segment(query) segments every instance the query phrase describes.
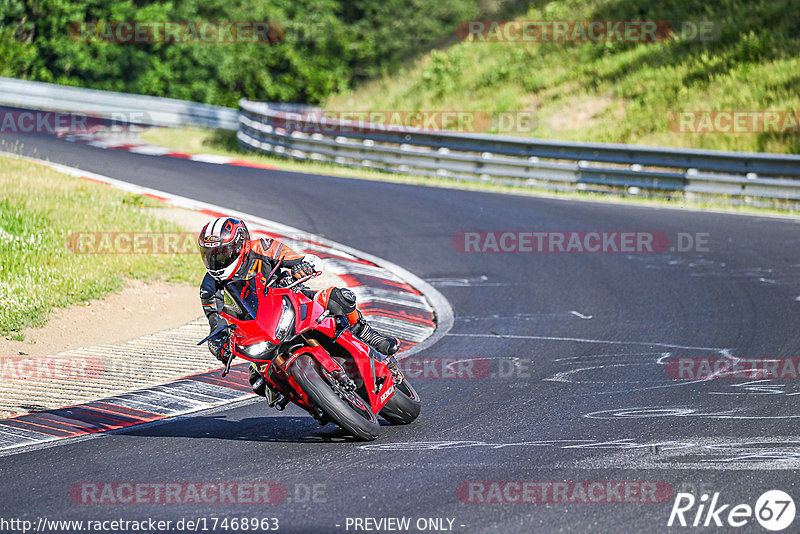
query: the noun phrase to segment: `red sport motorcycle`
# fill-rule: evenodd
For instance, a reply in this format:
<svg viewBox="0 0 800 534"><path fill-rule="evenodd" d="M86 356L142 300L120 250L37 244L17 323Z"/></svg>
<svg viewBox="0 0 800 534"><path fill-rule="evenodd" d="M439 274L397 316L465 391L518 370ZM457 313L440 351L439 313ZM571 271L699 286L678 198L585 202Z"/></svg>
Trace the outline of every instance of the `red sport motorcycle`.
<svg viewBox="0 0 800 534"><path fill-rule="evenodd" d="M378 353L351 332L346 317L331 314L327 300L328 292L319 291L312 301L299 290L299 285L319 275L320 271L283 287L273 287L281 278L276 274L281 266L280 261L269 276L258 275L247 280L230 282L226 287L226 304L222 315L229 325L216 328L201 344L227 329L229 339L225 349L225 368L221 375L226 376L233 360L237 357L254 363L268 385L267 394L269 405L282 410L291 402L306 410L322 425L332 422L360 440L374 441L379 431L378 414L392 424L409 424L417 418L421 405L419 395L401 374L397 381Z"/></svg>

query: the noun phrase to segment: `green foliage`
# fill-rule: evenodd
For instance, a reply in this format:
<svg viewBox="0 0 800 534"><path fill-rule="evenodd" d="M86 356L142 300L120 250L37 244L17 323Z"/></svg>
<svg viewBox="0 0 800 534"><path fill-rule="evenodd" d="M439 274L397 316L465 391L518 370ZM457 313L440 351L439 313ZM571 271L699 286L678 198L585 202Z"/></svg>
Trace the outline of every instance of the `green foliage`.
<svg viewBox="0 0 800 534"><path fill-rule="evenodd" d="M466 66L463 54L458 53L459 48L450 53L444 53L435 50L431 52L431 61L423 70L421 74L421 82L429 90L438 95L442 95L453 91L457 84Z"/></svg>
<svg viewBox="0 0 800 534"><path fill-rule="evenodd" d="M323 104L330 109L477 110L493 113L520 110L536 113L535 129L508 133L553 138L760 151L800 152L800 135L772 134L679 134L669 130L669 113L684 110L800 110L800 11L795 0L728 0L649 2L641 0L546 0L539 2L497 0L4 0L0 5L0 75L191 100L235 107L239 98ZM658 42L540 42L496 43L456 42L454 35L459 22L472 18L505 19L517 17L530 20L668 20L676 31L672 38ZM117 44L72 40L69 34L70 24L83 21L272 21L283 37L275 43L185 44ZM710 40L687 34L686 24L712 23Z"/></svg>
<svg viewBox="0 0 800 534"><path fill-rule="evenodd" d="M405 68L329 98L325 105L330 109L379 109L478 110L493 113L519 110L536 114L535 129L505 133L551 138L737 150L800 153L800 135L777 133L678 133L672 130L668 119L671 112L689 110L800 110L800 12L796 0L672 0L664 3L639 0L552 0L533 3L519 18L529 20L639 20L668 21L675 31L670 38L654 42L462 42L407 63ZM700 34L698 30L704 22L710 24L710 33Z"/></svg>
<svg viewBox="0 0 800 534"><path fill-rule="evenodd" d="M3 58L0 75L102 89L171 97L234 107L240 97L261 100L318 103L333 93L343 91L359 81L394 69L411 55L423 52L452 34L459 21L482 14L480 3L474 0L384 0L157 0L150 2L131 0L3 0L0 6L0 53ZM85 21L133 21L270 21L283 30L283 38L275 43L152 43L122 44L84 41L70 33L70 24Z"/></svg>

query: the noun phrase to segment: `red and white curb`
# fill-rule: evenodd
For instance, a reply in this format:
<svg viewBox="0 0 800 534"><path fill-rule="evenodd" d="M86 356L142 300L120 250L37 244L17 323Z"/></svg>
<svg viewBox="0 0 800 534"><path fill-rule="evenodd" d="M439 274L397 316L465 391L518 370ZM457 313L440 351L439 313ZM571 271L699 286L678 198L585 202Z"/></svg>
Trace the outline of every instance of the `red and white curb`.
<svg viewBox="0 0 800 534"><path fill-rule="evenodd" d="M225 156L210 154L184 152L142 142L132 142L122 139L114 139L99 135L81 134L69 134L62 137L65 141L81 143L90 146L103 149L121 150L136 154L184 159L203 163L275 170L278 167L246 160Z"/></svg>
<svg viewBox="0 0 800 534"><path fill-rule="evenodd" d="M248 214L180 196L132 184L72 167L7 153L1 155L39 163L65 174L113 186L122 190L151 197L171 206L195 210L213 217L228 215L243 219L255 236L268 236L280 239L299 252L316 255L323 259L326 268L341 277L356 294L361 311L376 327L397 337L401 345L400 357L405 357L435 343L449 331L453 323L453 312L447 300L431 285L399 266L368 254L294 228ZM43 446L64 438L73 438L196 412L240 401L254 398L247 382L247 364L237 364L226 378L221 378L217 370L188 376L177 381L109 397L79 405L29 414L11 419L0 420L0 456Z"/></svg>

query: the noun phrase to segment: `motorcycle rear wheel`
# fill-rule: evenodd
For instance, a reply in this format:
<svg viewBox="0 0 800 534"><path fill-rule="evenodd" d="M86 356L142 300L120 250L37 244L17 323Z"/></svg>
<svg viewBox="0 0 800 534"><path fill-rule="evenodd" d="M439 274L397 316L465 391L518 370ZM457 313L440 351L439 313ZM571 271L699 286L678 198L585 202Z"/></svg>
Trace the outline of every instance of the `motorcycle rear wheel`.
<svg viewBox="0 0 800 534"><path fill-rule="evenodd" d="M356 406L353 402L342 399L328 380L332 380L311 356L303 355L298 357L290 369L291 375L306 394L313 405L320 409L334 422L344 430L362 441L371 441L377 438L380 426L375 415L371 411L368 404L358 397L356 402L360 401L363 407Z"/></svg>
<svg viewBox="0 0 800 534"><path fill-rule="evenodd" d="M412 423L418 416L421 408L421 401L418 394L405 378L400 384L395 386L395 391L390 400L384 406L378 414L393 425L400 425Z"/></svg>

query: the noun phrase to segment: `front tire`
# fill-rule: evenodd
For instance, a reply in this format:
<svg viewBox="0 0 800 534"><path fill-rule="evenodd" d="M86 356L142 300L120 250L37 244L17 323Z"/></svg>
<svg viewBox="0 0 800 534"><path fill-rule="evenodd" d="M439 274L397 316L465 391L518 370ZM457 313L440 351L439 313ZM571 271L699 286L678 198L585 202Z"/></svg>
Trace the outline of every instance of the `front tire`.
<svg viewBox="0 0 800 534"><path fill-rule="evenodd" d="M395 386L395 391L390 400L384 406L379 413L381 416L393 425L402 425L411 423L418 417L421 407L421 401L419 395L405 378L400 384Z"/></svg>
<svg viewBox="0 0 800 534"><path fill-rule="evenodd" d="M290 372L292 376L305 393L312 404L324 412L329 418L343 429L362 441L373 441L378 435L380 425L368 405L354 393L355 398L351 401L344 400L329 381L334 381L317 363L313 358L307 355L303 355L298 357L291 367ZM360 403L362 407L355 406Z"/></svg>

